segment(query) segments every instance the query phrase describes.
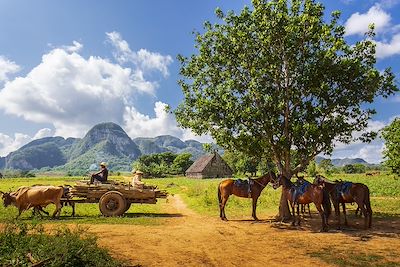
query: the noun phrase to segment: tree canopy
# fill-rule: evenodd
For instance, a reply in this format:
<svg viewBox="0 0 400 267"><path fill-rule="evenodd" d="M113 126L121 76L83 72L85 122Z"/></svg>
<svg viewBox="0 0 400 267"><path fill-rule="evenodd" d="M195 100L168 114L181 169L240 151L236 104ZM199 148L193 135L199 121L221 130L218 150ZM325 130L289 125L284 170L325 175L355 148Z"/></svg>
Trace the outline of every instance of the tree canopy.
<svg viewBox="0 0 400 267"><path fill-rule="evenodd" d="M183 127L192 129L196 134L210 134L220 146L231 151L240 151L249 155L267 155L272 157L280 172L289 177L305 168L314 157L323 151L326 155L332 152L335 141L348 143L353 140L352 132L364 130L375 110L364 104L373 102L374 98L378 96L386 97L398 89L394 84L394 76L390 68L380 72L375 67L375 45L372 39L374 35L372 27L363 40L351 45L344 38L345 28L337 23L341 12L333 12L329 22L324 21L324 6L312 0L252 0L253 7L246 7L238 14L231 12L225 14L219 9L215 10L220 23L204 22L204 33L195 33L195 46L198 52L188 57L178 56L181 63L180 73L182 78L179 82L184 94L184 100L175 111L178 123ZM362 135L363 140L367 140L375 136L372 132Z"/></svg>
<svg viewBox="0 0 400 267"><path fill-rule="evenodd" d="M383 153L385 160L385 165L390 168L392 172L398 176L400 176L400 118L396 118L391 124L386 127L382 130L382 136L385 141L385 148Z"/></svg>

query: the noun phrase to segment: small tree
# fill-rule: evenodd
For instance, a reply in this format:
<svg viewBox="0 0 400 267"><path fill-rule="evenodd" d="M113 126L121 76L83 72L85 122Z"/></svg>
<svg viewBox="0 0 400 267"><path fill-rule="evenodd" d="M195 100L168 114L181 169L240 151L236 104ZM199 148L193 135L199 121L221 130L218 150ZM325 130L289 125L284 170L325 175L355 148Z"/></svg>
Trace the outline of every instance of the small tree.
<svg viewBox="0 0 400 267"><path fill-rule="evenodd" d="M316 164L315 160L312 160L309 164L307 168L307 172L308 176L313 177L315 177L317 173Z"/></svg>
<svg viewBox="0 0 400 267"><path fill-rule="evenodd" d="M191 159L192 155L189 153L183 153L178 155L177 155L172 164L171 168L175 175L176 174L185 174L185 172L193 163L193 161Z"/></svg>
<svg viewBox="0 0 400 267"><path fill-rule="evenodd" d="M334 165L333 165L331 160L329 159L325 159L321 160L321 161L319 165L320 168L324 170L327 175L330 175L333 171Z"/></svg>
<svg viewBox="0 0 400 267"><path fill-rule="evenodd" d="M226 15L217 8L216 15L223 21L214 25L209 22L205 22L205 32L196 34L195 40L198 53L189 57L178 56L182 66L180 72L183 78L179 82L184 94L184 100L175 111L177 120L182 127L191 129L197 134L210 134L221 147L234 151L240 151L250 156L265 155L271 156L279 171L288 178L304 169L315 156L322 152L328 154L332 152L335 140L347 143L352 142L352 132L366 129L370 116L376 112L364 104L373 102L376 96L386 97L398 89L394 84L394 76L390 68L382 72L375 68L375 44L371 40L374 34L372 30L366 34L365 39L352 45L347 44L344 35L344 27L337 24L341 13L333 12L331 22L324 22L324 7L313 0L253 0L253 9L246 7L238 15L231 11ZM287 201L282 193L280 209L280 217L285 218L290 217ZM363 135L364 142L375 136L372 132Z"/></svg>
<svg viewBox="0 0 400 267"><path fill-rule="evenodd" d="M400 177L400 118L396 118L393 122L382 130L382 136L385 141L385 148L383 152L385 163L384 161L385 166L389 167L392 173Z"/></svg>

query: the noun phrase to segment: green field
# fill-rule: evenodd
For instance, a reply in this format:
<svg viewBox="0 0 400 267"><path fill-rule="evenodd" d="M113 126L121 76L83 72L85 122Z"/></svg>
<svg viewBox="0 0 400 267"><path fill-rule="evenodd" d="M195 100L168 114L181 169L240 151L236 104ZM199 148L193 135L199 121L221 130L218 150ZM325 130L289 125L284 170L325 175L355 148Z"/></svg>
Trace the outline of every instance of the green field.
<svg viewBox="0 0 400 267"><path fill-rule="evenodd" d="M97 204L77 204L76 209L76 217L70 218L71 211L71 207L63 207L60 220L55 220L52 222L85 223L91 224L108 223L123 224L127 223L131 224L152 225L162 224L168 216L167 208L169 204L162 198L156 205L142 204L134 204L124 216L119 218L107 218L102 216L100 212ZM155 185L162 189L166 189L171 194L179 194L189 207L198 213L208 216L219 216L217 193L217 186L221 179L207 179L199 180L180 177L177 178L146 179L144 183ZM400 181L391 176L384 174L377 176L365 176L363 173L358 175L333 175L331 179L341 179L356 182L360 182L365 184L370 188L371 196L372 208L374 212L374 217L388 217L400 215ZM7 191L13 190L21 186L26 185L42 184L49 185L62 185L67 184L72 185L78 180L82 179L82 177L37 177L33 178L0 179L0 191ZM278 207L281 190L273 190L271 186L267 186L261 195L258 202L257 210L259 218L272 215L276 213ZM235 197L230 197L226 210L228 218L238 218L236 219L250 218L251 212L251 200ZM5 208L1 204L0 211L0 221L8 220L17 216L17 209L14 207ZM29 211L22 214L21 219L26 220L32 219L32 213ZM109 179L118 180L124 178L116 176ZM355 205L348 205L348 209L355 209ZM52 204L46 210L52 212ZM311 210L316 210L313 206ZM42 220L51 220L46 218ZM40 218L36 217L35 220Z"/></svg>

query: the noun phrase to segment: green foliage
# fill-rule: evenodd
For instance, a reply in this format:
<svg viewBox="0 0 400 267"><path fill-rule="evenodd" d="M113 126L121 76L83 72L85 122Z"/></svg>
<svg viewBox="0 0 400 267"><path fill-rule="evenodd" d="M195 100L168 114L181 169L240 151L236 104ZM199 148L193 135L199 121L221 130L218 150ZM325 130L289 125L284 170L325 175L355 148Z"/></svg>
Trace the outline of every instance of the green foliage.
<svg viewBox="0 0 400 267"><path fill-rule="evenodd" d="M266 158L254 157L249 156L242 152L238 151L225 151L223 157L223 158L232 169L234 173L239 174L244 174L249 173L254 176L256 176L257 172L264 174L270 171L274 171L275 167L271 160Z"/></svg>
<svg viewBox="0 0 400 267"><path fill-rule="evenodd" d="M366 169L366 166L362 164L350 164L343 166L343 171L348 174L365 173Z"/></svg>
<svg viewBox="0 0 400 267"><path fill-rule="evenodd" d="M353 45L347 44L344 35L344 27L338 24L340 13L334 11L330 22L324 22L324 6L314 1L253 0L253 9L246 7L238 14L229 11L225 16L221 10L217 10L217 16L223 22L214 24L205 21L203 33L196 33L195 40L196 54L189 57L179 56L182 78L179 82L184 94L184 100L174 112L181 127L192 129L196 134L210 134L220 146L232 151L240 151L250 156L255 156L260 154L269 155L273 158L279 170L289 177L305 168L312 159L321 152L331 153L335 140L347 143L353 140L351 132L365 129L370 118L376 111L364 104L373 102L376 96L386 97L399 89L394 84L394 75L390 69L381 72L375 68L375 44L370 40L373 35L372 30L365 35L365 39ZM375 133L367 133L361 139L367 141L374 137Z"/></svg>
<svg viewBox="0 0 400 267"><path fill-rule="evenodd" d="M330 159L324 159L320 162L319 167L324 170L327 175L329 175L333 173L334 169L334 167Z"/></svg>
<svg viewBox="0 0 400 267"><path fill-rule="evenodd" d="M113 266L122 266L122 263L112 258L106 250L97 246L96 239L93 235L86 233L84 229L71 230L68 228L61 228L54 231L50 234L46 233L41 225L30 224L22 223L17 221L12 223L7 223L2 229L0 233L0 265L5 266L32 266L27 255L29 252L37 262L46 262L45 266Z"/></svg>
<svg viewBox="0 0 400 267"><path fill-rule="evenodd" d="M315 160L312 160L309 164L307 168L307 172L308 176L313 177L315 177L317 173L316 164Z"/></svg>
<svg viewBox="0 0 400 267"><path fill-rule="evenodd" d="M183 153L178 155L171 152L165 152L163 153L154 154L148 155L143 155L138 158L132 165L134 170L140 170L145 173L146 176L157 177L164 177L169 174L184 174L186 170L193 162L190 158L191 158L191 154L187 153Z"/></svg>
<svg viewBox="0 0 400 267"><path fill-rule="evenodd" d="M385 160L385 165L390 168L395 175L400 176L400 118L396 118L393 122L382 130L382 136L385 141L385 149L383 153Z"/></svg>

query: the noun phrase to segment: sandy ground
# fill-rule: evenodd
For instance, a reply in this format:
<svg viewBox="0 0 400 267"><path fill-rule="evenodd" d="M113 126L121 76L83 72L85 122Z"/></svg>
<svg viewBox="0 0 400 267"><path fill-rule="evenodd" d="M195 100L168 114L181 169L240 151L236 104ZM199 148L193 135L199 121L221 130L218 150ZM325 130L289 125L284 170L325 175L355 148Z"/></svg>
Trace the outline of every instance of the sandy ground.
<svg viewBox="0 0 400 267"><path fill-rule="evenodd" d="M295 227L273 221L272 217L256 222L249 220L232 220L225 222L221 221L218 216L214 217L201 216L186 207L185 203L178 196L170 197L166 219L166 224L154 226L122 225L92 225L89 230L98 236L100 245L111 250L113 256L127 260L133 266L282 266L286 265L299 266L334 266L315 256L319 253L334 254L335 258L372 254L385 262L400 266L400 219L396 218L374 222L373 230L363 231L358 223L344 230L331 230L327 233L319 233L320 221L315 213L312 219L306 219L301 227Z"/></svg>

